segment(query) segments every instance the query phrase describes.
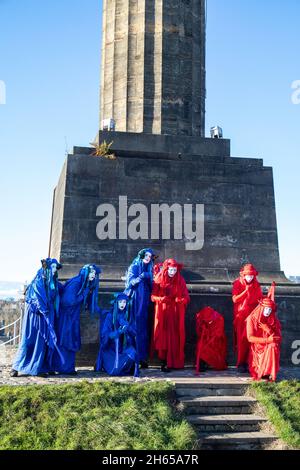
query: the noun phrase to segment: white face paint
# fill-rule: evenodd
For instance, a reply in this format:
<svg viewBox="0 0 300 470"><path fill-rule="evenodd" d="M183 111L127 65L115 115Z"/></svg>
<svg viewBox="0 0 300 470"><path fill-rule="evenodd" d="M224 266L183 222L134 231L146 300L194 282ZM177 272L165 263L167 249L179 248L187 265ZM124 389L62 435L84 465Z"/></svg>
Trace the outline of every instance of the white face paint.
<svg viewBox="0 0 300 470"><path fill-rule="evenodd" d="M145 264L149 264L151 260L152 256L152 254L148 252L146 252L145 257L144 255L143 261Z"/></svg>
<svg viewBox="0 0 300 470"><path fill-rule="evenodd" d="M52 263L51 266L52 275L54 275L57 271L57 267L56 263Z"/></svg>
<svg viewBox="0 0 300 470"><path fill-rule="evenodd" d="M272 308L268 307L264 307L263 314L265 317L269 317L270 316L272 312Z"/></svg>
<svg viewBox="0 0 300 470"><path fill-rule="evenodd" d="M252 275L246 275L245 278L246 282L250 284L253 280L254 278L254 276Z"/></svg>
<svg viewBox="0 0 300 470"><path fill-rule="evenodd" d="M88 276L89 281L93 281L95 279L96 275L96 271L93 269L91 269Z"/></svg>
<svg viewBox="0 0 300 470"><path fill-rule="evenodd" d="M169 267L168 270L168 274L170 278L171 276L171 278L175 276L177 272L177 267Z"/></svg>
<svg viewBox="0 0 300 470"><path fill-rule="evenodd" d="M118 301L118 306L119 310L123 310L122 311L126 308L127 303L128 302L124 299Z"/></svg>

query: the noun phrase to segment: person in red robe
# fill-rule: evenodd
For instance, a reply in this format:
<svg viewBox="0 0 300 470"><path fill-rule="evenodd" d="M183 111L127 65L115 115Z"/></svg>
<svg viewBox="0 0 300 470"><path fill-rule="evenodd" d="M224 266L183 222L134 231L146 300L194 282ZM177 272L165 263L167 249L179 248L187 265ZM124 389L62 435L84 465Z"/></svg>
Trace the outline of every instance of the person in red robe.
<svg viewBox="0 0 300 470"><path fill-rule="evenodd" d="M184 369L185 326L185 317L186 307L190 300L189 295L185 281L180 272L184 266L178 263L173 259L167 259L163 264L161 271L155 276L153 286L151 299L155 304L155 313L153 337L153 349L157 351L159 357L162 362L161 371L168 372L172 369Z"/></svg>
<svg viewBox="0 0 300 470"><path fill-rule="evenodd" d="M270 297L264 297L259 303L255 310L251 313L247 319L247 337L250 344L249 361L249 370L253 380L259 380L264 378L270 381L276 381L277 374L279 370L280 362L281 325L276 315L277 308L275 302Z"/></svg>
<svg viewBox="0 0 300 470"><path fill-rule="evenodd" d="M204 367L208 365L215 370L223 370L227 369L226 354L227 356L227 341L224 326L224 319L221 314L210 307L206 307L196 314L196 330L198 338L196 349L196 374L199 374L200 367L200 363L205 363Z"/></svg>
<svg viewBox="0 0 300 470"><path fill-rule="evenodd" d="M237 355L237 367L239 372L248 372L248 366L249 344L246 332L246 320L249 315L256 307L259 301L263 296L260 285L256 278L258 273L252 264L247 264L240 270L240 278L233 283L232 298L234 305L233 328L234 326L234 348Z"/></svg>

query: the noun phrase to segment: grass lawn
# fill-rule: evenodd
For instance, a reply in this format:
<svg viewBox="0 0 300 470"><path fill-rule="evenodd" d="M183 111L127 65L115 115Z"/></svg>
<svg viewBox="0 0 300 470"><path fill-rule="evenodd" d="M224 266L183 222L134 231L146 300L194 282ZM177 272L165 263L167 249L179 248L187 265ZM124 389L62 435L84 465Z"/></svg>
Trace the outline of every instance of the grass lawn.
<svg viewBox="0 0 300 470"><path fill-rule="evenodd" d="M192 428L171 404L174 399L174 387L170 384L162 382L155 382L143 384L129 384L114 382L91 383L82 382L76 385L66 385L22 386L18 387L6 386L0 387L0 450L49 450L61 449L70 450L74 449L97 450L183 450L192 449L196 440L196 435Z"/></svg>
<svg viewBox="0 0 300 470"><path fill-rule="evenodd" d="M300 449L300 382L296 380L289 380L276 383L268 383L264 382L260 383L253 383L252 386L257 399L265 408L269 419L275 427L279 437L288 444L291 448Z"/></svg>

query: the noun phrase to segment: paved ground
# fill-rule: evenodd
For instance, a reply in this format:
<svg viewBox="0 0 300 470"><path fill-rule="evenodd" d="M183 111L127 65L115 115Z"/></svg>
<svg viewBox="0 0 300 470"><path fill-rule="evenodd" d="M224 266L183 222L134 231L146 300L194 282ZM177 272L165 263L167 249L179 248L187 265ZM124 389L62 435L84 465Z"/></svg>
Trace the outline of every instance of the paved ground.
<svg viewBox="0 0 300 470"><path fill-rule="evenodd" d="M0 369L0 385L9 385L16 386L20 385L49 384L54 384L77 383L83 380L87 380L90 382L94 382L108 380L116 380L129 383L138 382L144 382L156 380L166 380L178 383L183 382L194 382L198 381L208 383L212 380L215 384L217 379L221 384L225 382L240 383L250 383L251 379L248 374L238 374L235 368L231 367L226 371L222 372L210 371L200 373L200 376L196 376L193 369L186 369L178 371L174 371L168 374L163 374L159 368L152 367L141 371L141 375L138 379L130 377L114 378L110 377L103 373L95 373L92 368L77 368L78 376L68 376L58 375L45 378L25 376L20 376L16 378L9 377L10 368L5 366ZM279 372L278 380L291 379L295 378L300 380L300 367L296 367L292 369L284 368Z"/></svg>

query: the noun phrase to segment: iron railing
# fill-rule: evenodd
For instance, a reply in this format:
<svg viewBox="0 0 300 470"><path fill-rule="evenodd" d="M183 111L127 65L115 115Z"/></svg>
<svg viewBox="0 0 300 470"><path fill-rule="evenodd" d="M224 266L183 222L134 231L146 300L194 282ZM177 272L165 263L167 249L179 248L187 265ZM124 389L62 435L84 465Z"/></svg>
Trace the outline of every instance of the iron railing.
<svg viewBox="0 0 300 470"><path fill-rule="evenodd" d="M13 327L13 336L7 340L3 342L0 343L1 346L3 346L11 344L15 346L19 345L21 338L22 323L23 315L23 308L21 305L20 310L20 315L18 319L11 323L7 325L0 327L0 336L2 331L3 332L5 337L5 331L12 327ZM1 335L0 338L1 340Z"/></svg>

